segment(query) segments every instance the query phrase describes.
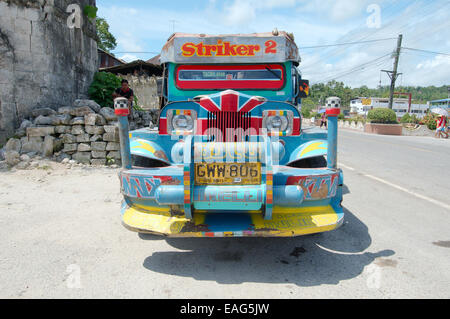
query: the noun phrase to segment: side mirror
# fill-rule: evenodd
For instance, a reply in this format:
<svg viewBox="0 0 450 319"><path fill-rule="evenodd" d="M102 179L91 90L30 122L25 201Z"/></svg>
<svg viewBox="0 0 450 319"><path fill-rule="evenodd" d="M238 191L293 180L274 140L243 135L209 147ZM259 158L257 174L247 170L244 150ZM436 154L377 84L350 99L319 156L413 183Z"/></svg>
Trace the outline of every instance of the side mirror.
<svg viewBox="0 0 450 319"><path fill-rule="evenodd" d="M309 85L309 80L299 80L299 98L307 98L309 95L310 86Z"/></svg>

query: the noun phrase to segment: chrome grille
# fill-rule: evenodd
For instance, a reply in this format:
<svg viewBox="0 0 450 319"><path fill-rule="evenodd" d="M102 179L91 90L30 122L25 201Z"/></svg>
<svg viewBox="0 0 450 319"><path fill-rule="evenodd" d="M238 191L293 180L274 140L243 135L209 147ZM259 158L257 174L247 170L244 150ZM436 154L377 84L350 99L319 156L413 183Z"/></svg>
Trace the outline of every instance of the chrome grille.
<svg viewBox="0 0 450 319"><path fill-rule="evenodd" d="M247 112L208 112L207 123L208 134L209 140L219 142L240 142L247 141L249 137L244 135L244 132L248 132L248 130L251 126L251 114Z"/></svg>

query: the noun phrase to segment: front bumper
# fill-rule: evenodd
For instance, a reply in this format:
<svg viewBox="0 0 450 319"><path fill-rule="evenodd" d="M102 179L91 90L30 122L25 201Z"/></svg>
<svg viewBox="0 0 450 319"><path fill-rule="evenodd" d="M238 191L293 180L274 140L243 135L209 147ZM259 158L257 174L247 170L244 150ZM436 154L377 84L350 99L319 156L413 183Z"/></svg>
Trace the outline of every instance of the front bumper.
<svg viewBox="0 0 450 319"><path fill-rule="evenodd" d="M272 220L265 220L262 214L247 212L230 214L224 213L210 214L206 212L195 212L193 220L187 219L183 216L173 216L169 208L164 208L152 206L141 206L129 207L125 201L122 207L122 219L124 226L130 230L142 233L148 233L173 237L292 237L330 231L339 227L343 224L344 215L341 207L326 206L290 208L286 207L274 207Z"/></svg>
<svg viewBox="0 0 450 319"><path fill-rule="evenodd" d="M269 188L274 192L272 204L267 204L270 199L267 193L268 185L242 186L207 186L189 185L192 197L185 196L185 168L181 165L157 169L141 170L125 170L120 173L123 194L125 199L122 206L122 222L128 229L143 233L150 233L173 237L290 237L330 231L336 229L342 224L344 216L341 205L343 177L340 170L320 169L309 170L286 167L275 167ZM192 218L187 216L185 200L190 199L189 207Z"/></svg>

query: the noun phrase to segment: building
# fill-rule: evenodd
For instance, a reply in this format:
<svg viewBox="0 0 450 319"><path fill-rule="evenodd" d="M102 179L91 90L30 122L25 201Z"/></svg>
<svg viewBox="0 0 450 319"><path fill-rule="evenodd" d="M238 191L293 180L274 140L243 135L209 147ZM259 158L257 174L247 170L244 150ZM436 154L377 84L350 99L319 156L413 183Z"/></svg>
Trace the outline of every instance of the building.
<svg viewBox="0 0 450 319"><path fill-rule="evenodd" d="M436 100L428 102L430 109L436 108L438 107L446 109L449 111L450 111L450 98L446 98L448 99L444 99Z"/></svg>
<svg viewBox="0 0 450 319"><path fill-rule="evenodd" d="M373 109L378 108L389 108L389 98L359 97L350 101L350 105L351 113L355 113L362 116L367 116L368 112ZM425 104L412 104L410 109L409 103L409 99L403 98L395 98L393 102L393 109L399 119L408 113L416 115L417 118L423 118L426 114L429 109L429 106Z"/></svg>
<svg viewBox="0 0 450 319"><path fill-rule="evenodd" d="M99 48L98 49L98 57L99 69L103 69L105 68L118 66L126 64L124 61L105 51Z"/></svg>
<svg viewBox="0 0 450 319"><path fill-rule="evenodd" d="M160 98L162 81L161 79L163 71L161 66L158 64L153 64L141 60L137 60L132 62L110 67L102 68L99 71L109 72L115 74L121 78L128 80L130 86L133 90L138 100L138 106L146 110L155 109L160 109Z"/></svg>

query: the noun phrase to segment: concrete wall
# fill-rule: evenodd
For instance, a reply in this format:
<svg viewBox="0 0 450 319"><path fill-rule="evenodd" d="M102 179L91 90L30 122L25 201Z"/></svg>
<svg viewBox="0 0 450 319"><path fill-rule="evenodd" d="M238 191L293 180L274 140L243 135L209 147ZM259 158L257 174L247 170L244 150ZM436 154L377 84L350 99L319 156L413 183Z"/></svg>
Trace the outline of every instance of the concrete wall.
<svg viewBox="0 0 450 319"><path fill-rule="evenodd" d="M131 88L133 89L135 95L138 99L138 105L146 110L152 110L159 109L159 100L157 84L157 78L154 76L149 76L145 74L137 76L129 74L125 75L119 74L118 76L123 79L127 79Z"/></svg>
<svg viewBox="0 0 450 319"><path fill-rule="evenodd" d="M69 15L66 11L69 4L79 4L82 11L85 5L95 5L95 0L38 0L34 1L20 0L0 0L0 143L4 143L5 139L13 134L22 121L30 116L31 110L37 107L49 107L53 109L70 104L76 99L86 97L87 91L97 67L97 45L95 39L95 24L83 16L82 28L68 28L67 21Z"/></svg>

